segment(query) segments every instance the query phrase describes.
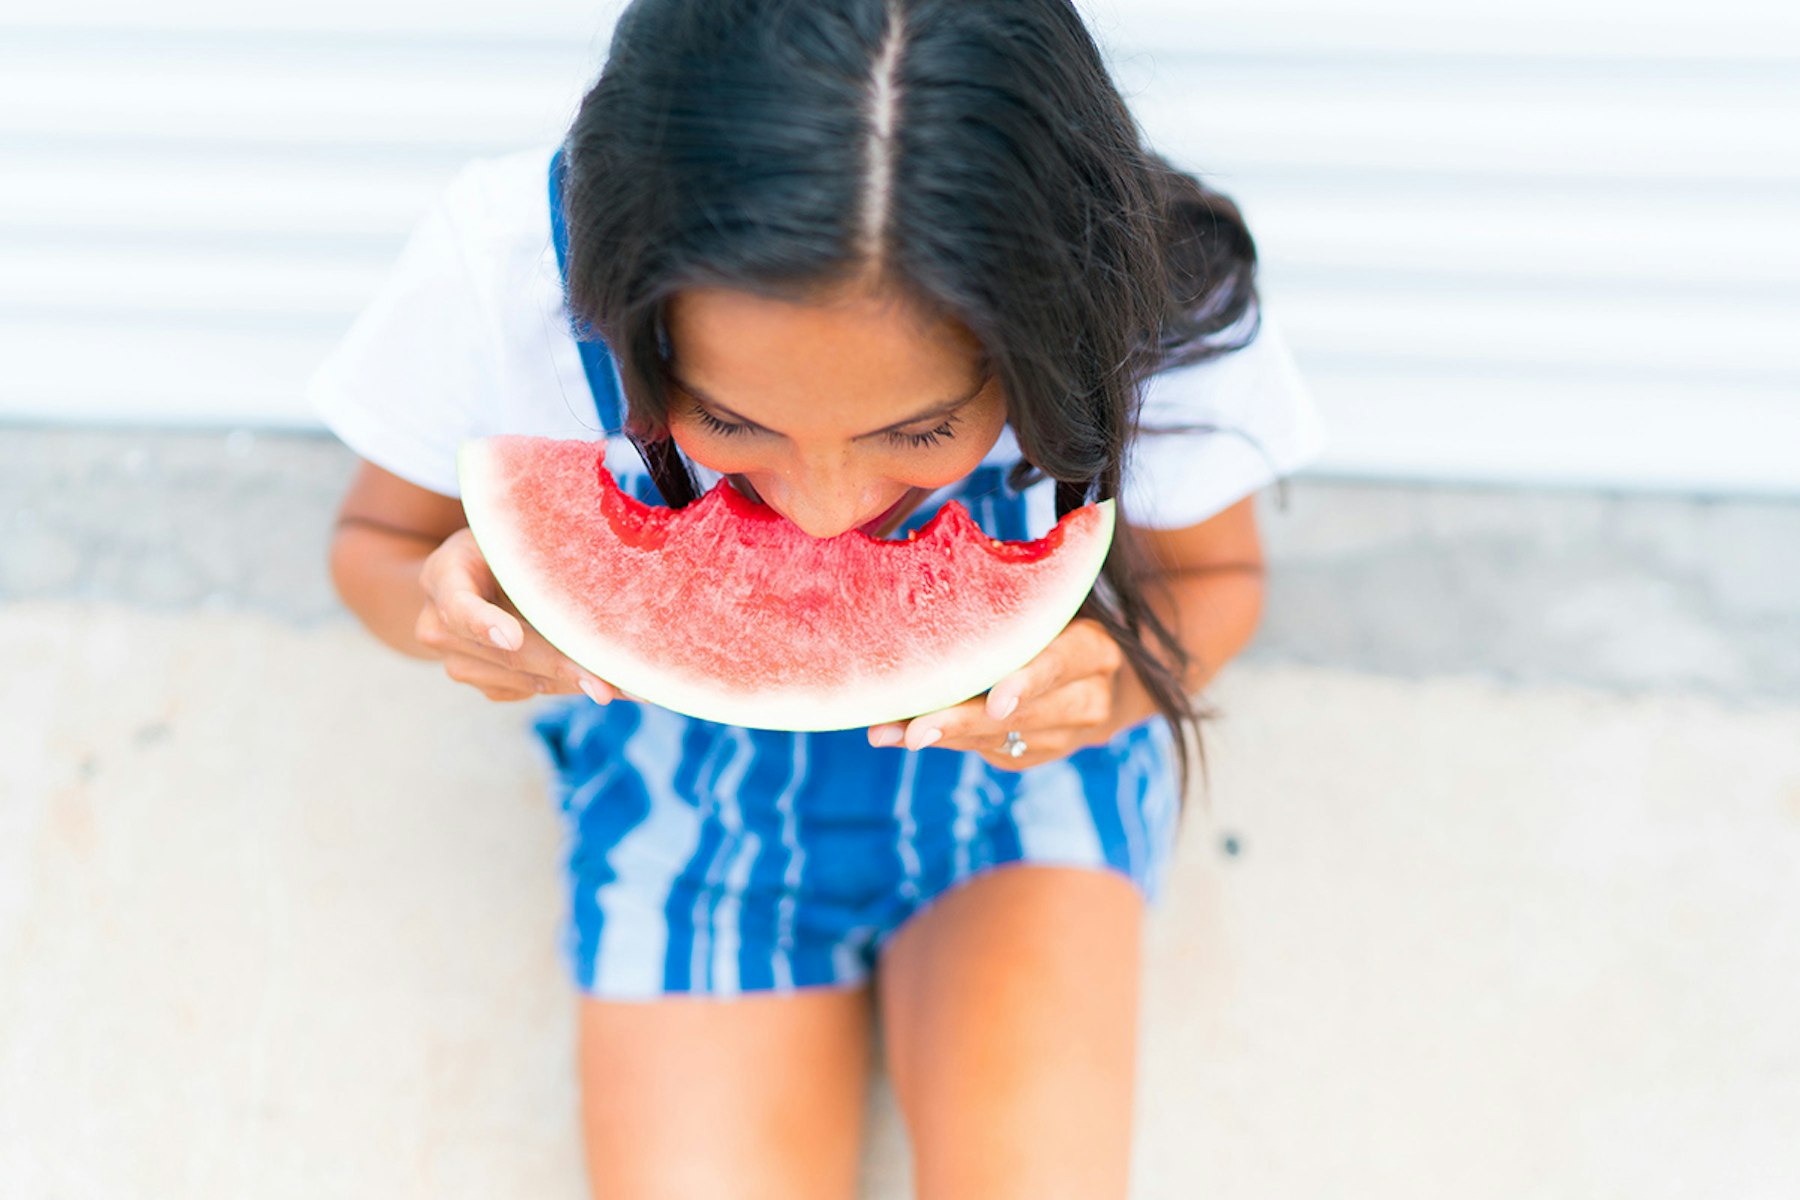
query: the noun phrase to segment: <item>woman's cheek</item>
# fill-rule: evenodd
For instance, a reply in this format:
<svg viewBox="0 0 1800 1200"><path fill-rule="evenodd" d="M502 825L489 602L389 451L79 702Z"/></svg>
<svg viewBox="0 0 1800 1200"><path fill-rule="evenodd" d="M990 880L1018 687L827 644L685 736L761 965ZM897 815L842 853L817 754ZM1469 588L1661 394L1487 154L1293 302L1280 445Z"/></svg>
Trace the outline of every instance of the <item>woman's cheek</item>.
<svg viewBox="0 0 1800 1200"><path fill-rule="evenodd" d="M742 474L759 468L761 456L730 445L724 437L691 428L690 423L672 418L669 423L670 436L687 459L719 474Z"/></svg>

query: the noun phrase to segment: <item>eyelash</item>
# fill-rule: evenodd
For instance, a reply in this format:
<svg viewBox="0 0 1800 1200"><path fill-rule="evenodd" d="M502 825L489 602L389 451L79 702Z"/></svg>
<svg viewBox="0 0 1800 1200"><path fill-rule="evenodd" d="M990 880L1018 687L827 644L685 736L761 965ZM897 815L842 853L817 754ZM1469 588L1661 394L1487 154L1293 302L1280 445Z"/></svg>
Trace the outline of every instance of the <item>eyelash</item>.
<svg viewBox="0 0 1800 1200"><path fill-rule="evenodd" d="M933 430L923 433L908 433L901 431L889 431L887 436L897 443L920 447L939 444L940 438L953 438L955 434L953 427L959 417L952 416ZM752 427L723 421L696 404L691 411L704 427L723 436L735 436L739 434L753 432Z"/></svg>

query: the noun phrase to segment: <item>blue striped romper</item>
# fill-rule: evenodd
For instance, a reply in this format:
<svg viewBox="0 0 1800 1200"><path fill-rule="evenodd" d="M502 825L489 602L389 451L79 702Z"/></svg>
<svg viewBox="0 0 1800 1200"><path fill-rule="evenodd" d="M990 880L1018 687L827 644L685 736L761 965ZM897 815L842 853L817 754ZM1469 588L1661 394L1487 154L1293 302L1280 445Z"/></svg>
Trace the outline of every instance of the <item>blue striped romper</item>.
<svg viewBox="0 0 1800 1200"><path fill-rule="evenodd" d="M568 899L561 940L563 960L581 991L603 999L647 999L670 994L727 995L823 986L852 987L867 980L886 940L913 914L965 879L1005 864L1029 861L1121 872L1152 905L1158 900L1177 822L1172 728L1160 714L1121 732L1108 743L1017 772L991 767L975 752L870 747L864 728L807 734L750 729L689 718L656 706L617 699L604 707L579 695L547 706L531 725L547 755L565 836ZM1015 540L1039 536L1054 524L1053 482L1044 479L1018 493L1006 486L1004 464L985 462L962 480L930 497L893 536L921 527L944 499L958 498L989 536ZM604 430L619 431L622 401L610 353L592 333L579 337L580 355ZM567 269L558 152L550 176L552 231L560 268ZM663 504L647 468L619 472L620 486L646 503Z"/></svg>

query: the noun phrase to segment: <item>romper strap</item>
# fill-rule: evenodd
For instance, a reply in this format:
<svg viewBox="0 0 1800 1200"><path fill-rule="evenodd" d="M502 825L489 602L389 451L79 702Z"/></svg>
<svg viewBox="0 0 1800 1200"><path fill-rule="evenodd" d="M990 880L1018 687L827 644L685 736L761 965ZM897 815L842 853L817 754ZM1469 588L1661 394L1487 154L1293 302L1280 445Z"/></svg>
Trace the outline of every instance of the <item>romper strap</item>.
<svg viewBox="0 0 1800 1200"><path fill-rule="evenodd" d="M609 436L619 435L623 427L621 416L623 405L612 357L605 343L586 321L577 321L567 307L567 270L568 240L562 199L566 170L563 151L560 146L552 156L549 177L549 199L552 237L564 293L565 309L597 411L602 431Z"/></svg>

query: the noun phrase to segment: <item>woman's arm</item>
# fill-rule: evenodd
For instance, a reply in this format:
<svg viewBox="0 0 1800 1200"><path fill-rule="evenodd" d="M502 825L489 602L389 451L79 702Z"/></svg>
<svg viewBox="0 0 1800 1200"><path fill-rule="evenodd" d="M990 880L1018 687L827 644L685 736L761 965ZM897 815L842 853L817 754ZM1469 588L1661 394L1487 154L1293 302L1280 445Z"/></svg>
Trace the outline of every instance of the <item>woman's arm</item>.
<svg viewBox="0 0 1800 1200"><path fill-rule="evenodd" d="M423 489L364 460L340 507L329 556L331 578L342 601L379 640L410 658L440 660L443 652L421 644L415 633L426 597L419 578L424 561L452 534L467 524L460 501Z"/></svg>
<svg viewBox="0 0 1800 1200"><path fill-rule="evenodd" d="M1249 642L1259 623L1263 607L1265 566L1252 494L1197 525L1173 530L1136 529L1161 575L1146 583L1146 600L1194 658L1184 686L1190 694L1198 691ZM1145 720L1158 711L1133 670L1126 667L1116 677L1112 729L1115 733Z"/></svg>
<svg viewBox="0 0 1800 1200"><path fill-rule="evenodd" d="M460 500L425 490L364 461L341 507L330 553L331 578L343 602L378 639L408 657L442 662L449 679L475 687L493 701L518 701L542 694L570 694L581 690L603 705L620 694L554 648L521 616L500 589L468 529Z"/></svg>

